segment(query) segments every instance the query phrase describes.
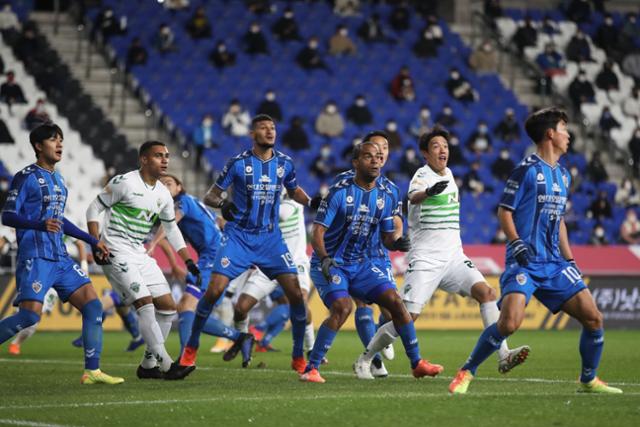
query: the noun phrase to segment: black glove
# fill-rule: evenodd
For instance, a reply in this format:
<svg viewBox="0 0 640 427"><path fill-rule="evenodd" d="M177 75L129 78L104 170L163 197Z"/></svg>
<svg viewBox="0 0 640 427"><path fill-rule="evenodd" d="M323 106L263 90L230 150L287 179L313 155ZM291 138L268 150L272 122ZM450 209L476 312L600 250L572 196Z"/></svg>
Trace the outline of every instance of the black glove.
<svg viewBox="0 0 640 427"><path fill-rule="evenodd" d="M234 203L227 200L224 200L219 206L221 210L223 218L227 221L234 221L234 215L238 213L239 211L237 207L236 207Z"/></svg>
<svg viewBox="0 0 640 427"><path fill-rule="evenodd" d="M309 202L309 206L312 210L317 211L320 205L323 198L319 195L317 195L312 198L311 198Z"/></svg>
<svg viewBox="0 0 640 427"><path fill-rule="evenodd" d="M107 265L111 264L111 262L108 257L103 257L103 251L101 250L97 247L93 246L92 249L93 258L95 263L99 265Z"/></svg>
<svg viewBox="0 0 640 427"><path fill-rule="evenodd" d="M518 238L510 242L508 246L511 250L513 255L520 266L525 267L529 264L532 255L530 247L525 242Z"/></svg>
<svg viewBox="0 0 640 427"><path fill-rule="evenodd" d="M437 195L443 192L447 186L449 182L450 181L440 181L425 190L427 197Z"/></svg>
<svg viewBox="0 0 640 427"><path fill-rule="evenodd" d="M404 235L393 242L392 249L396 251L407 252L410 250L411 246L410 238L408 236Z"/></svg>
<svg viewBox="0 0 640 427"><path fill-rule="evenodd" d="M185 262L187 269L196 279L196 285L199 286L201 281L201 273L198 267L194 262L192 259L187 259Z"/></svg>
<svg viewBox="0 0 640 427"><path fill-rule="evenodd" d="M583 277L583 274L579 267L578 267L576 262L574 258L567 260L574 269L579 273L580 277Z"/></svg>
<svg viewBox="0 0 640 427"><path fill-rule="evenodd" d="M327 282L331 283L331 275L330 268L333 267L337 267L338 265L334 259L329 256L325 256L321 261L321 265L322 273Z"/></svg>

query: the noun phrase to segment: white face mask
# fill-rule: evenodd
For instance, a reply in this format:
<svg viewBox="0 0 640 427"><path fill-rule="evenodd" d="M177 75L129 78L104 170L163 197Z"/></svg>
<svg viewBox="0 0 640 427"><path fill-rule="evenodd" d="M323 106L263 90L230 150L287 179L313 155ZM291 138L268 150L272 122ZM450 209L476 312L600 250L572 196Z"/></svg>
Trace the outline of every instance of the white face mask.
<svg viewBox="0 0 640 427"><path fill-rule="evenodd" d="M455 72L451 73L451 78L454 79L458 79L460 77L459 73Z"/></svg>
<svg viewBox="0 0 640 427"><path fill-rule="evenodd" d="M321 149L321 156L324 157L329 157L331 153L331 149L327 147Z"/></svg>
<svg viewBox="0 0 640 427"><path fill-rule="evenodd" d="M337 110L336 106L330 105L326 107L326 112L330 114L335 114Z"/></svg>
<svg viewBox="0 0 640 427"><path fill-rule="evenodd" d="M284 17L288 19L294 18L293 17L293 13L289 12L288 12L284 14Z"/></svg>
<svg viewBox="0 0 640 427"><path fill-rule="evenodd" d="M421 117L426 119L430 117L430 113L429 110L422 110L420 114Z"/></svg>
<svg viewBox="0 0 640 427"><path fill-rule="evenodd" d="M597 228L595 231L595 233L596 237L600 238L604 237L605 233L603 229L601 228Z"/></svg>
<svg viewBox="0 0 640 427"><path fill-rule="evenodd" d="M509 151L502 151L500 155L501 159L505 160L509 158Z"/></svg>
<svg viewBox="0 0 640 427"><path fill-rule="evenodd" d="M266 97L266 100L270 101L274 101L276 97L274 93L267 93L265 99Z"/></svg>
<svg viewBox="0 0 640 427"><path fill-rule="evenodd" d="M346 37L348 34L348 30L346 29L341 29L339 32L340 35Z"/></svg>
<svg viewBox="0 0 640 427"><path fill-rule="evenodd" d="M9 187L9 185L8 181L3 180L1 181L0 182L0 191L7 191Z"/></svg>
<svg viewBox="0 0 640 427"><path fill-rule="evenodd" d="M309 47L312 49L317 49L318 45L318 43L314 41L313 41L309 43Z"/></svg>
<svg viewBox="0 0 640 427"><path fill-rule="evenodd" d="M364 107L366 105L366 101L363 99L360 99L356 100L355 104L360 107Z"/></svg>
<svg viewBox="0 0 640 427"><path fill-rule="evenodd" d="M226 46L224 45L222 45L218 47L218 51L221 52L225 52L226 50Z"/></svg>
<svg viewBox="0 0 640 427"><path fill-rule="evenodd" d="M482 125L478 127L479 131L479 132L483 133L483 134L487 132L488 130L487 126L486 125Z"/></svg>
<svg viewBox="0 0 640 427"><path fill-rule="evenodd" d="M446 107L443 111L444 114L447 115L451 115L452 111L451 109L447 108Z"/></svg>
<svg viewBox="0 0 640 427"><path fill-rule="evenodd" d="M392 122L387 124L387 129L392 132L395 132L397 129L397 124L394 122Z"/></svg>

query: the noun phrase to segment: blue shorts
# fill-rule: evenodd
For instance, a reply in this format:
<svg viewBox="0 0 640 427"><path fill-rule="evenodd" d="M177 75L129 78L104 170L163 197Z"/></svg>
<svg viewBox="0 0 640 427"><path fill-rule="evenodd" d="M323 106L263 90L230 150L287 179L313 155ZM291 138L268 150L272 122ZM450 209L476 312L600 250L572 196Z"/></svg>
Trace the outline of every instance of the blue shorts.
<svg viewBox="0 0 640 427"><path fill-rule="evenodd" d="M16 279L17 295L13 303L16 307L21 301L37 301L43 303L45 295L52 286L55 289L61 301L67 302L69 298L77 289L90 282L89 277L74 260L69 257L62 257L57 261L53 261L40 258L33 258L18 262L16 269Z"/></svg>
<svg viewBox="0 0 640 427"><path fill-rule="evenodd" d="M370 260L366 260L360 264L339 266L335 268L331 268L332 278L331 283L327 282L322 273L320 264L312 264L310 274L316 288L323 302L328 309L334 301L340 298L348 298L350 295L363 301L368 304L376 301L379 296L389 289L396 289L395 285L388 278L387 273L376 266Z"/></svg>
<svg viewBox="0 0 640 427"><path fill-rule="evenodd" d="M269 294L270 299L275 302L278 299L284 296L285 295L284 291L281 286L277 286L275 290Z"/></svg>
<svg viewBox="0 0 640 427"><path fill-rule="evenodd" d="M232 280L239 276L253 265L258 267L271 281L281 274L297 274L297 267L283 239L279 229L266 233L250 233L239 230L234 227L225 227L216 256L213 269L213 273L222 274Z"/></svg>
<svg viewBox="0 0 640 427"><path fill-rule="evenodd" d="M210 254L200 254L197 264L200 271L200 281L198 284L195 276L190 273L187 274L186 279L186 287L185 292L189 293L199 300L207 289L213 270L215 258L215 252Z"/></svg>
<svg viewBox="0 0 640 427"><path fill-rule="evenodd" d="M391 261L389 257L382 258L372 258L371 260L373 264L381 270L386 273L389 279L394 286L396 286L395 278L394 278L392 266Z"/></svg>
<svg viewBox="0 0 640 427"><path fill-rule="evenodd" d="M516 264L510 265L500 277L501 298L497 306L501 306L502 298L509 293L521 293L525 295L527 305L532 295L533 295L554 314L560 311L563 304L579 292L587 288L578 271L565 261L543 263L531 263L526 267L522 267Z"/></svg>

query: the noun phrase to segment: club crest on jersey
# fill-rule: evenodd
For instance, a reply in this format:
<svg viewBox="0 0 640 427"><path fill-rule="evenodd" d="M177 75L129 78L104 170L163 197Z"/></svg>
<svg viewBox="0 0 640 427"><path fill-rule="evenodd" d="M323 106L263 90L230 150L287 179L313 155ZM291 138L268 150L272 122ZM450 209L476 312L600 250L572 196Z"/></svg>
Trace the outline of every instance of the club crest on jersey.
<svg viewBox="0 0 640 427"><path fill-rule="evenodd" d="M38 180L39 184L43 185L47 182L43 179L45 178L38 178Z"/></svg>
<svg viewBox="0 0 640 427"><path fill-rule="evenodd" d="M543 183L545 182L545 178L543 173L538 173L536 178L538 183Z"/></svg>
<svg viewBox="0 0 640 427"><path fill-rule="evenodd" d="M560 193L561 191L561 190L560 186L556 183L554 182L552 185L552 191L556 193Z"/></svg>
<svg viewBox="0 0 640 427"><path fill-rule="evenodd" d="M267 175L262 175L259 181L262 183L270 183L271 181L270 177Z"/></svg>
<svg viewBox="0 0 640 427"><path fill-rule="evenodd" d="M35 293L39 293L42 289L42 285L41 282L36 280L36 281L33 282L31 286L33 290Z"/></svg>
<svg viewBox="0 0 640 427"><path fill-rule="evenodd" d="M369 209L367 205L363 204L362 203L358 209L358 212L369 213Z"/></svg>
<svg viewBox="0 0 640 427"><path fill-rule="evenodd" d="M140 289L140 284L137 282L132 282L129 287L134 293L138 293Z"/></svg>
<svg viewBox="0 0 640 427"><path fill-rule="evenodd" d="M245 174L250 175L248 174L252 174L253 170L252 166L246 166L245 169Z"/></svg>
<svg viewBox="0 0 640 427"><path fill-rule="evenodd" d="M524 273L520 273L516 275L516 280L518 284L522 286L523 285L527 282L527 277Z"/></svg>
<svg viewBox="0 0 640 427"><path fill-rule="evenodd" d="M333 275L332 278L332 283L337 285L340 284L342 279L341 278L339 275Z"/></svg>
<svg viewBox="0 0 640 427"><path fill-rule="evenodd" d="M354 200L352 196L351 197L350 195L346 197L346 200L347 204L352 204Z"/></svg>
<svg viewBox="0 0 640 427"><path fill-rule="evenodd" d="M385 202L383 198L378 198L376 201L376 205L378 209L382 210L384 208L385 204Z"/></svg>
<svg viewBox="0 0 640 427"><path fill-rule="evenodd" d="M283 166L279 166L277 169L276 173L278 178L282 178L284 175L284 168Z"/></svg>
<svg viewBox="0 0 640 427"><path fill-rule="evenodd" d="M221 260L221 264L223 268L225 268L229 267L230 263L230 261L228 257L223 257Z"/></svg>

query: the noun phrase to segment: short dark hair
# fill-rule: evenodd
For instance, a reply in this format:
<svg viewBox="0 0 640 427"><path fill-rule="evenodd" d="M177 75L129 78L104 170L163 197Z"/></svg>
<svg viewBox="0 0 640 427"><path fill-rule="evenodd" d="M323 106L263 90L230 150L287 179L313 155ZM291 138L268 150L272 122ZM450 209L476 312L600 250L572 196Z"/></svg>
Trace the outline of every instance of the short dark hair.
<svg viewBox="0 0 640 427"><path fill-rule="evenodd" d="M270 121L275 123L274 119L270 116L266 114L258 114L252 119L251 124L251 128L254 129L256 125L260 122L266 121Z"/></svg>
<svg viewBox="0 0 640 427"><path fill-rule="evenodd" d="M377 136L385 138L388 142L389 138L388 134L384 131L382 130L374 130L365 135L365 136L361 142L363 143L365 142L369 142L373 139L372 138Z"/></svg>
<svg viewBox="0 0 640 427"><path fill-rule="evenodd" d="M33 149L37 156L37 151L35 147L36 143L41 143L46 140L54 137L58 134L62 139L64 138L63 133L60 127L52 122L47 122L38 126L31 131L29 135L29 139Z"/></svg>
<svg viewBox="0 0 640 427"><path fill-rule="evenodd" d="M440 125L436 124L432 129L420 136L418 146L421 151L428 151L429 143L434 137L440 136L444 138L449 144L450 140L450 132L445 128Z"/></svg>
<svg viewBox="0 0 640 427"><path fill-rule="evenodd" d="M551 107L545 109L539 110L530 115L525 122L525 129L528 136L537 144L541 142L544 138L545 134L548 129L553 129L555 130L559 122L563 121L568 124L568 114L563 110L556 107Z"/></svg>
<svg viewBox="0 0 640 427"><path fill-rule="evenodd" d="M377 148L376 144L369 140L364 141L363 139L363 141L355 145L352 150L352 160L357 160L360 156L365 145L371 145Z"/></svg>
<svg viewBox="0 0 640 427"><path fill-rule="evenodd" d="M152 147L157 146L165 146L166 148L166 144L162 142L154 140L144 142L140 147L139 150L139 157L141 157L147 154L147 153Z"/></svg>

